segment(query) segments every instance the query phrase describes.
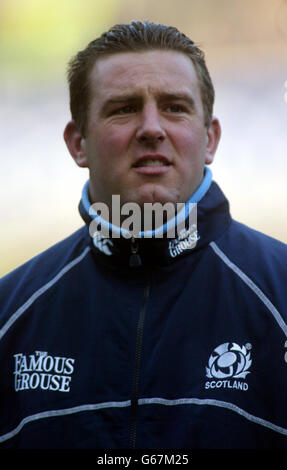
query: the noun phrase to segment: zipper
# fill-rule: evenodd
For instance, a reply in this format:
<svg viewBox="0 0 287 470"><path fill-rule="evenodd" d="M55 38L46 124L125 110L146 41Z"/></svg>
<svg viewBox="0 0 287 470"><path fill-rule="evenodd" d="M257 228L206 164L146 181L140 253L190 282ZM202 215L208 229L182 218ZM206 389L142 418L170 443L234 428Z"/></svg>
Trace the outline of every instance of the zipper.
<svg viewBox="0 0 287 470"><path fill-rule="evenodd" d="M132 267L137 267L142 265L142 263L140 255L138 253L139 247L138 240L137 240L133 237L131 237L131 254L129 260L129 266Z"/></svg>
<svg viewBox="0 0 287 470"><path fill-rule="evenodd" d="M131 398L131 420L130 443L130 447L135 449L136 442L137 426L138 402L138 394L140 374L140 367L142 347L143 337L143 333L144 321L147 307L147 303L149 298L150 292L150 283L149 281L145 288L144 293L143 302L139 317L137 328L137 332L135 354L135 361L133 381L132 387Z"/></svg>

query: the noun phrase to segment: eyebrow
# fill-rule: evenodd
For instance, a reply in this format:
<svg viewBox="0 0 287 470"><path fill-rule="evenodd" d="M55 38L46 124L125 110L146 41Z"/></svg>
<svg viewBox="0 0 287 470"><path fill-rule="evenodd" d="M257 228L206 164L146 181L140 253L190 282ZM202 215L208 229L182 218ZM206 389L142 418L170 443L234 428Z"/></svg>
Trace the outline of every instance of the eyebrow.
<svg viewBox="0 0 287 470"><path fill-rule="evenodd" d="M131 102L136 102L140 101L141 97L139 95L123 94L122 95L114 96L110 98L109 98L103 102L100 110L100 114L104 114L108 111L110 107L117 104Z"/></svg>
<svg viewBox="0 0 287 470"><path fill-rule="evenodd" d="M184 92L180 92L172 93L166 92L160 94L160 99L170 101L185 101L189 103L192 107L195 107L195 102L193 98L190 94Z"/></svg>
<svg viewBox="0 0 287 470"><path fill-rule="evenodd" d="M139 102L143 99L142 95L138 94L131 94L127 93L125 94L121 94L117 96L113 96L105 101L102 106L101 111L104 112L114 105L117 104L129 102ZM157 94L157 98L160 102L169 101L184 101L188 103L192 108L195 108L195 102L192 96L185 92L162 92Z"/></svg>

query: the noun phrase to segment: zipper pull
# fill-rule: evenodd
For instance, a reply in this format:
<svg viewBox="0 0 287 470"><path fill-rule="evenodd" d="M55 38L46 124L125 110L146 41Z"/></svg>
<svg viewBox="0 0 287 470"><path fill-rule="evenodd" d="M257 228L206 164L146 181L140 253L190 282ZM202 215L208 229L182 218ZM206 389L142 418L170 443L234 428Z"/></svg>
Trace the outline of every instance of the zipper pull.
<svg viewBox="0 0 287 470"><path fill-rule="evenodd" d="M133 236L131 239L131 253L129 261L129 266L132 267L137 267L142 265L141 258L139 254L138 253L138 242Z"/></svg>

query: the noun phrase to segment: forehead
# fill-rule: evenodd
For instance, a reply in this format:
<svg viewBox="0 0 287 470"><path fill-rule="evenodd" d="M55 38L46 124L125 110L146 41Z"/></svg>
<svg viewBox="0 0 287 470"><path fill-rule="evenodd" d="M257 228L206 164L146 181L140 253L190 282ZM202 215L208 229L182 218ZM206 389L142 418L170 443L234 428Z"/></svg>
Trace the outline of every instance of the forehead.
<svg viewBox="0 0 287 470"><path fill-rule="evenodd" d="M115 54L98 59L93 67L90 75L92 96L104 99L109 97L122 91L124 93L134 91L138 93L145 91L155 93L164 91L175 92L181 92L188 91L198 98L200 94L198 80L194 65L189 57L182 52L161 50L151 50L153 51L127 52L115 53Z"/></svg>

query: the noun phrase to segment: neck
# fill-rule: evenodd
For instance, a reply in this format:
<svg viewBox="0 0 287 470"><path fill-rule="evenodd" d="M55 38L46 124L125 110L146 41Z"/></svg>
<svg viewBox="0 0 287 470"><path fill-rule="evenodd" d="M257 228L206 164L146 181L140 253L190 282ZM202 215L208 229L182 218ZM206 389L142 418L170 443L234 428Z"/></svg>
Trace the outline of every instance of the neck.
<svg viewBox="0 0 287 470"><path fill-rule="evenodd" d="M105 238L118 238L122 237L127 238L174 238L182 229L186 228L186 219L189 219L189 225L193 224L196 217L196 205L207 192L211 184L212 178L212 174L210 169L205 166L204 176L202 182L186 203L181 203L176 205L172 203L168 203L164 205L147 205L150 209L142 211L135 203L128 203L128 214L133 213L122 218L124 206L120 206L120 196L112 196L112 218L109 217L109 211L105 205L101 203L91 204L89 198L89 181L84 185L82 196L82 203L86 212L90 215L92 222L90 225L90 234L97 232ZM101 215L97 214L100 210Z"/></svg>

